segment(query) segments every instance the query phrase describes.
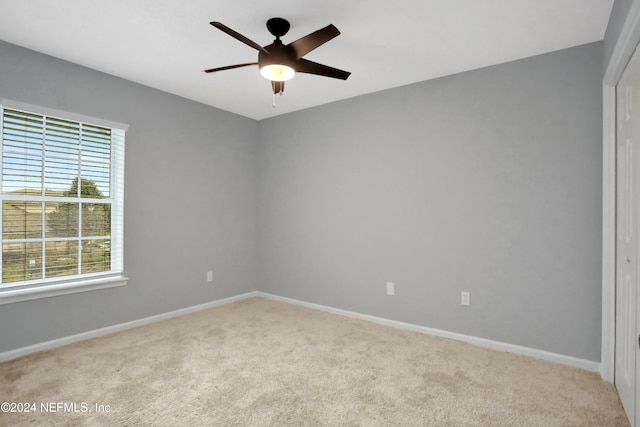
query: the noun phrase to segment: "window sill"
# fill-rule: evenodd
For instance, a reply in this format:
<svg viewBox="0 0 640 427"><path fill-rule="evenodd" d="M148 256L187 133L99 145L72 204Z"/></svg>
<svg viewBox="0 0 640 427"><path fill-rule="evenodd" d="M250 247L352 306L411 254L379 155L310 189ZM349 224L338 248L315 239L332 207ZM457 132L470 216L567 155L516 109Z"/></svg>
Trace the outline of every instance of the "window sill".
<svg viewBox="0 0 640 427"><path fill-rule="evenodd" d="M50 285L37 286L39 287L0 290L0 305L13 303L17 302L58 296L67 294L83 292L109 288L123 286L127 284L128 278L123 276L118 277L97 278Z"/></svg>

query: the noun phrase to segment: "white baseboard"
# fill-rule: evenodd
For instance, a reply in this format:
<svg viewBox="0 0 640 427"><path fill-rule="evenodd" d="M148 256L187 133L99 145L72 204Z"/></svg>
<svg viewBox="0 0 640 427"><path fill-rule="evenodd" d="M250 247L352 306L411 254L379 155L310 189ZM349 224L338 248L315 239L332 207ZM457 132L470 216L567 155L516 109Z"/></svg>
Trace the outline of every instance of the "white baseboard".
<svg viewBox="0 0 640 427"><path fill-rule="evenodd" d="M569 366L596 372L600 372L600 363L593 361L512 344L436 329L403 322L383 318L350 311L279 296L258 291L257 296L310 308L385 325L426 334L465 342L482 347L508 352L540 359Z"/></svg>
<svg viewBox="0 0 640 427"><path fill-rule="evenodd" d="M28 354L63 346L69 344L125 330L174 317L187 314L206 309L227 304L252 297L258 296L258 291L251 292L181 309L111 326L81 333L16 349L5 352L0 354L0 362L23 356Z"/></svg>
<svg viewBox="0 0 640 427"><path fill-rule="evenodd" d="M536 358L591 371L599 372L601 363L536 349L446 331L393 320L383 318L279 296L258 291L254 291L239 295L136 320L53 340L8 351L0 354L0 362L12 359L33 353L125 330L174 317L187 314L257 296L336 314L421 333L461 341L488 348Z"/></svg>

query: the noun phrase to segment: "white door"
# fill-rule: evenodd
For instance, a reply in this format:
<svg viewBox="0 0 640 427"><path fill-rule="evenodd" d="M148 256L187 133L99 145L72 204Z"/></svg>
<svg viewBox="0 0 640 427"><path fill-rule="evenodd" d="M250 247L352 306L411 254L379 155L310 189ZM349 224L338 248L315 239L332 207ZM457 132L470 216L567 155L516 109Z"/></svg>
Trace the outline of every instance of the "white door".
<svg viewBox="0 0 640 427"><path fill-rule="evenodd" d="M637 317L639 298L637 290L638 266L638 222L639 210L638 197L640 189L640 55L636 50L617 87L617 135L616 139L617 153L617 192L616 209L617 213L616 282L616 332L615 383L625 410L633 426L640 427L640 423L636 414L640 409L640 405L637 400L640 396L640 380L638 376L640 369L637 364L640 359L639 341L638 334L640 321Z"/></svg>

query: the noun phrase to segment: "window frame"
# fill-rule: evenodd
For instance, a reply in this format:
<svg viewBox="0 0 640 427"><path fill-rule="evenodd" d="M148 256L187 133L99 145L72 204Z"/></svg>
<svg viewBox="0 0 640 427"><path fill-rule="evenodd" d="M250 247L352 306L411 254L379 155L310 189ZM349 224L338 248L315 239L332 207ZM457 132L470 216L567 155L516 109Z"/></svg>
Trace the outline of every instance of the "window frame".
<svg viewBox="0 0 640 427"><path fill-rule="evenodd" d="M112 129L112 135L116 132L111 141L112 152L111 156L110 179L111 219L110 242L112 250L111 255L111 270L107 272L87 273L71 276L64 276L12 283L0 284L0 305L22 301L121 286L127 285L128 279L124 274L124 169L125 134L129 126L121 123L73 113L28 104L0 98L0 130L4 116L4 109L20 110L25 112L108 128ZM10 200L26 200L31 198L27 196L13 195ZM0 150L4 149L4 141L0 141ZM49 197L42 195L42 202L46 201ZM62 197L56 201L64 202L66 198ZM3 193L0 201L6 200ZM3 177L0 173L0 185ZM3 226L0 219L0 231ZM42 244L47 241L43 237ZM0 162L0 172L2 166Z"/></svg>

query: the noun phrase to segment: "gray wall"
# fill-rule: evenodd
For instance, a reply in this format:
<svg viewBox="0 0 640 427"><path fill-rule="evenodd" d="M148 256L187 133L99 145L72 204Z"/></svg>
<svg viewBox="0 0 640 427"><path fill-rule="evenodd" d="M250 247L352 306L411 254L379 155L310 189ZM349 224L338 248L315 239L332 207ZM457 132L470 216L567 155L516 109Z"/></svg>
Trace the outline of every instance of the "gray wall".
<svg viewBox="0 0 640 427"><path fill-rule="evenodd" d="M603 42L604 44L604 65L607 66L610 61L612 54L629 11L634 0L615 0L611 13Z"/></svg>
<svg viewBox="0 0 640 427"><path fill-rule="evenodd" d="M0 352L258 289L298 299L593 360L600 356L601 106L602 42L386 91L257 122L20 48L0 41L0 97L127 123L125 202L125 272L131 279L127 287L76 294L0 306ZM471 306L464 308L459 303L461 290L471 291ZM396 282L396 297L385 296L385 281ZM214 284L205 283L205 271L214 270Z"/></svg>
<svg viewBox="0 0 640 427"><path fill-rule="evenodd" d="M603 46L600 42L338 102L260 122L259 226L260 234L260 289L270 293L430 327L511 343L596 361L600 359L601 265L601 95ZM471 307L460 306L460 291L471 291ZM396 296L385 296L385 282L396 282Z"/></svg>
<svg viewBox="0 0 640 427"><path fill-rule="evenodd" d="M77 333L169 311L255 290L257 285L257 188L256 184L257 154L257 122L242 117L5 43L0 41L0 97L130 124L126 138L125 201L125 273L130 279L129 286L23 302L0 306L0 352ZM206 271L214 271L214 283L206 283Z"/></svg>

